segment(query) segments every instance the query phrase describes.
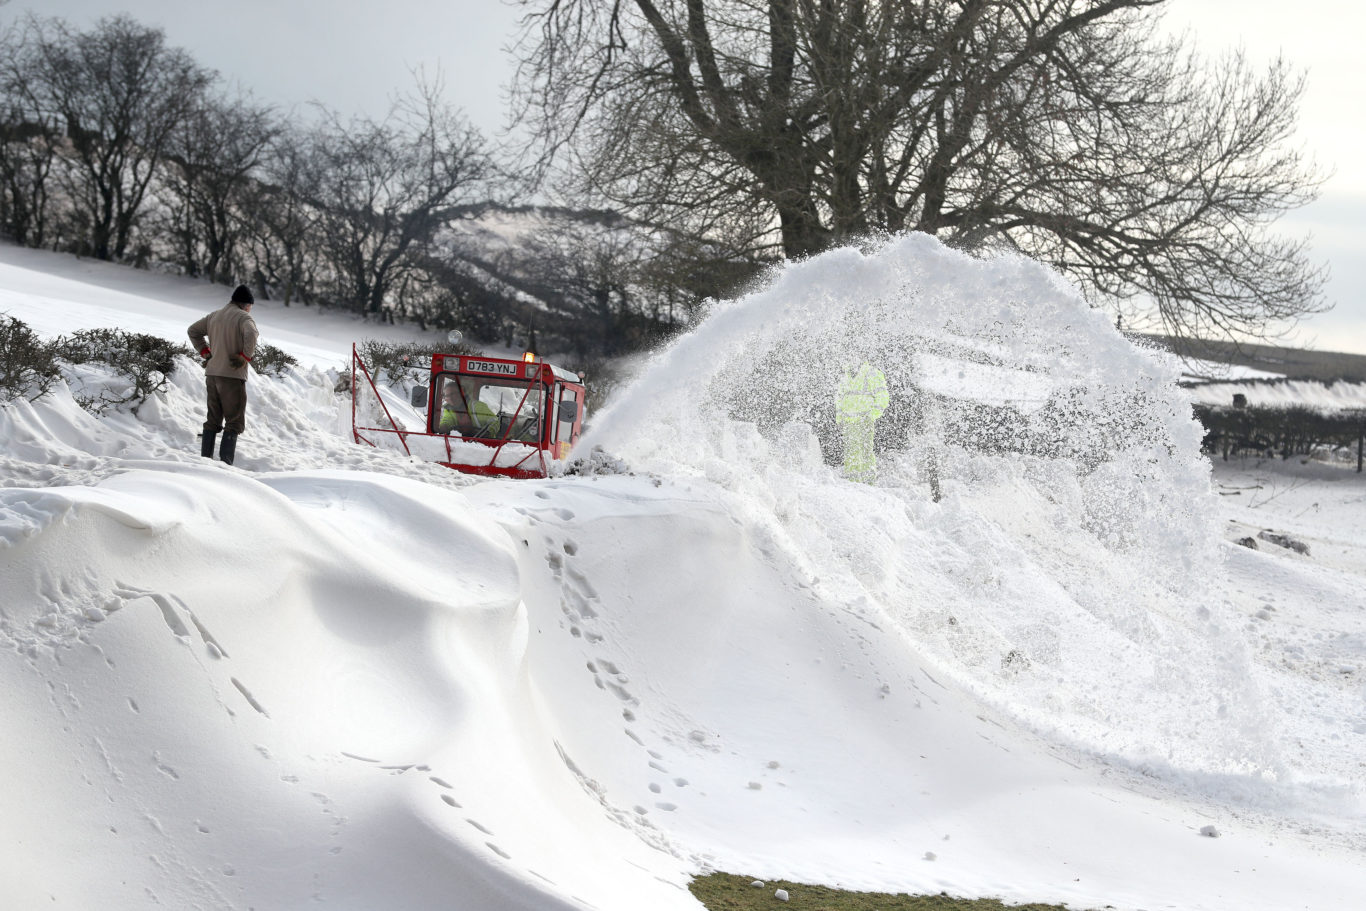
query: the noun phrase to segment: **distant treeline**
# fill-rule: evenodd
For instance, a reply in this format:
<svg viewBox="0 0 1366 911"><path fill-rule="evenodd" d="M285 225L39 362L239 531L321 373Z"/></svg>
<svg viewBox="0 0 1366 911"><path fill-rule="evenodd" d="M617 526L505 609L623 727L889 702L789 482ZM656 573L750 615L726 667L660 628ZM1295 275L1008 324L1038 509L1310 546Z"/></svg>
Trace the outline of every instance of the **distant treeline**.
<svg viewBox="0 0 1366 911"><path fill-rule="evenodd" d="M1362 471L1366 457L1366 409L1345 409L1329 411L1302 406L1256 406L1241 400L1227 406L1195 405L1195 414L1207 430L1202 446L1208 454L1226 459L1231 456L1254 455L1286 459L1329 452L1356 457L1358 471Z"/></svg>
<svg viewBox="0 0 1366 911"><path fill-rule="evenodd" d="M248 283L263 300L344 308L373 319L414 321L425 328L460 328L468 337L551 347L588 359L634 351L685 323L705 296L714 292L694 250L671 250L616 216L511 207L518 184L481 134L442 102L439 83L419 83L381 119L351 118L317 105L303 117L260 104L166 42L163 32L118 15L81 31L58 19L31 17L0 32L0 235L12 242L205 278L223 284ZM469 229L492 212L518 233L515 243L489 248L484 232Z"/></svg>

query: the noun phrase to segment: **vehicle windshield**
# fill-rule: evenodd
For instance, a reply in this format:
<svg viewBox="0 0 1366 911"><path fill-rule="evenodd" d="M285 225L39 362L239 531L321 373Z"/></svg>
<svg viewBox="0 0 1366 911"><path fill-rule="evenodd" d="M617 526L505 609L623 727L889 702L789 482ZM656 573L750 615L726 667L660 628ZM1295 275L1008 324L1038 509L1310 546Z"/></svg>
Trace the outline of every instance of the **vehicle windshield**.
<svg viewBox="0 0 1366 911"><path fill-rule="evenodd" d="M438 400L441 406L435 416L435 432L460 436L471 439L508 440L537 443L541 436L542 388L536 381L520 381L484 376L446 374L439 378Z"/></svg>

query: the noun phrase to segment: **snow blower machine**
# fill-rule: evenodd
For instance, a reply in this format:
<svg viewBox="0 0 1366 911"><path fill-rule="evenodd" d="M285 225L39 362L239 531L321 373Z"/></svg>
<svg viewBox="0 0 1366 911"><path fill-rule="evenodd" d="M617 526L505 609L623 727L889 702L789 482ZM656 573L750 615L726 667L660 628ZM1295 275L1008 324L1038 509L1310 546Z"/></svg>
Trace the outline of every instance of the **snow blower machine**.
<svg viewBox="0 0 1366 911"><path fill-rule="evenodd" d="M549 477L553 463L564 461L581 434L585 411L585 388L581 377L527 353L522 360L461 354L433 354L428 384L412 386L406 399L386 383L377 381L353 344L351 378L352 433L355 442L396 451L470 474L516 478Z"/></svg>

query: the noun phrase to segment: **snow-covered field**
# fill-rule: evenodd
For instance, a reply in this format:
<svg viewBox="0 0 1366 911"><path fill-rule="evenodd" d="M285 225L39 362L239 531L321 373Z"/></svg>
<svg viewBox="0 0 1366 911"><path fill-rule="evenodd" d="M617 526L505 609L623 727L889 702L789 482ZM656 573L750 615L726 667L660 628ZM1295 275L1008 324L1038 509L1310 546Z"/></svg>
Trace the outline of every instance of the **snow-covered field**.
<svg viewBox="0 0 1366 911"><path fill-rule="evenodd" d="M1315 463L1204 462L1172 365L1130 346L1047 272L1022 261L973 262L916 237L867 256L843 250L788 269L765 292L717 309L699 329L653 359L594 423L588 439L632 468L525 482L483 481L351 444L328 370L346 363L350 342L378 327L264 301L254 311L264 339L298 356L303 367L285 380L251 379L248 424L234 468L197 456L203 379L186 360L165 392L138 410L95 417L77 408L68 389L0 410L0 907L27 909L692 909L687 879L709 869L859 888L1063 902L1080 909L1345 909L1366 892L1366 482L1349 468ZM939 442L931 415L867 487L822 464L804 423L761 429L732 419L740 395L774 406L773 389L825 373L812 341L846 340L836 360L889 355L888 342L933 325L957 341L919 356L917 382L949 394L1023 401L1065 440L1085 441L1117 409L1099 463L1064 445L1047 455L964 451ZM180 339L187 324L225 298L224 289L0 246L0 308L48 334L108 325ZM1041 400L1058 388L1075 390L1077 426L1060 425ZM992 356L951 367L964 339ZM928 453L934 452L943 498L928 496Z"/></svg>

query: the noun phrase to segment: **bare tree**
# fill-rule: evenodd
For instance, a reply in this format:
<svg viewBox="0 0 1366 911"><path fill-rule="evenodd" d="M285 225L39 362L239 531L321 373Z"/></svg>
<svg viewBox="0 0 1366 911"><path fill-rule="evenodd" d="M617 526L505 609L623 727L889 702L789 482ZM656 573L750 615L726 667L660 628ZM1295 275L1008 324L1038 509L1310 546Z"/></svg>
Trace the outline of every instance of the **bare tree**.
<svg viewBox="0 0 1366 911"><path fill-rule="evenodd" d="M286 123L276 130L263 153L260 180L250 184L244 210L250 248L258 283L264 287L274 288L285 307L301 296L306 302L311 295L317 255L316 228L321 214L311 201L319 197L317 184L323 170L311 161L313 144L305 131Z"/></svg>
<svg viewBox="0 0 1366 911"><path fill-rule="evenodd" d="M101 19L88 31L76 31L60 19L29 21L34 51L32 62L44 110L63 120L74 163L69 191L87 230L86 248L99 259L123 259L147 193L175 128L183 121L213 77L181 50L166 46L164 33L123 15Z"/></svg>
<svg viewBox="0 0 1366 911"><path fill-rule="evenodd" d="M31 71L32 49L19 30L9 29L0 34L0 233L6 234L19 244L41 247L46 242L53 167L56 161L59 130L56 118L42 107Z"/></svg>
<svg viewBox="0 0 1366 911"><path fill-rule="evenodd" d="M1007 246L1058 265L1096 294L1149 299L1166 328L1188 334L1247 332L1318 309L1324 275L1307 260L1304 242L1278 238L1268 227L1279 214L1313 199L1318 180L1291 144L1302 81L1281 62L1258 74L1239 56L1209 68L1178 40L1157 37L1157 0L963 0L884 3L858 0L521 0L528 9L515 97L537 137L537 166L543 175L558 169L587 203L613 203L641 218L728 243L734 251L804 256L869 234L921 230L963 247Z"/></svg>
<svg viewBox="0 0 1366 911"><path fill-rule="evenodd" d="M256 104L247 96L226 97L204 94L169 136L166 169L172 210L172 230L186 272L191 275L205 275L214 281L230 284L240 268L237 252L243 230L243 213L250 182L262 162L264 151L277 125L272 109Z"/></svg>
<svg viewBox="0 0 1366 911"><path fill-rule="evenodd" d="M548 312L542 326L556 329L582 359L591 354L619 354L624 346L633 349L639 346L639 339L627 339L633 324L640 315L633 281L639 250L627 236L610 230L585 231L555 224L530 238L522 252L539 296L547 302Z"/></svg>
<svg viewBox="0 0 1366 911"><path fill-rule="evenodd" d="M480 134L439 100L440 84L419 84L416 92L397 101L383 123L361 118L344 125L332 112L314 134L311 162L318 169L312 201L319 213L318 236L325 256L334 271L338 299L372 316L385 313L390 295L413 265L410 255L415 246L430 241L440 227L459 214L458 206L489 179L493 170Z"/></svg>

